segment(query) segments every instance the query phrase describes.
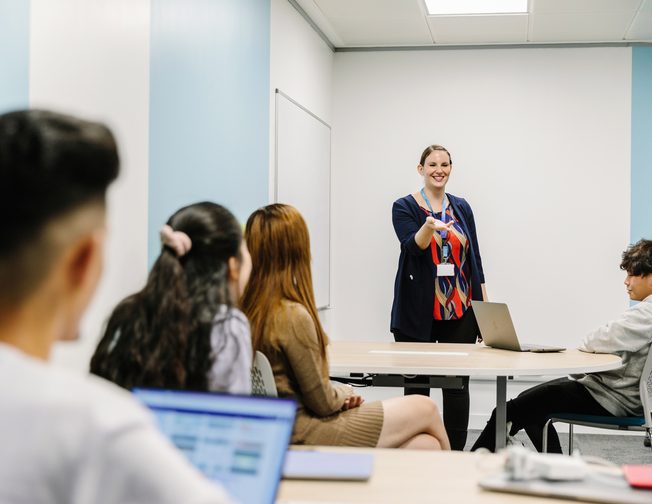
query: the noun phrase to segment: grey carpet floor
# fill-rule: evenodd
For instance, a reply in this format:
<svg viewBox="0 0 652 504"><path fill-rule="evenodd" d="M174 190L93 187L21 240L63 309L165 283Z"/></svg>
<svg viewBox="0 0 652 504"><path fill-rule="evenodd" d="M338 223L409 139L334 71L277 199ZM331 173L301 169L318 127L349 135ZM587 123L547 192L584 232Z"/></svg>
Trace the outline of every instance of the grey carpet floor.
<svg viewBox="0 0 652 504"><path fill-rule="evenodd" d="M643 446L644 432L639 435L614 435L592 434L574 434L574 448L579 450L582 455L599 457L619 465L626 464L652 464L652 449ZM469 450L479 435L480 431L470 429L465 450ZM564 453L568 453L568 433L560 433L560 440ZM533 447L524 432L519 432L515 438L526 446Z"/></svg>

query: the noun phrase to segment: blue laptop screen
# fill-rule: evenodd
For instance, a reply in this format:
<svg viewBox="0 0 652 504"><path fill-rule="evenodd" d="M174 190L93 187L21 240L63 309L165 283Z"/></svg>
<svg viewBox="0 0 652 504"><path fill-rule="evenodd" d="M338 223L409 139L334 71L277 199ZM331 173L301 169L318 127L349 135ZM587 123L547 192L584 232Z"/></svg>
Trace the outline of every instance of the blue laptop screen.
<svg viewBox="0 0 652 504"><path fill-rule="evenodd" d="M235 500L244 504L274 503L286 451L289 443L295 416L295 404L292 400L192 392L149 389L134 389L134 394L153 412L162 431L188 458L193 464L209 478L222 484Z"/></svg>

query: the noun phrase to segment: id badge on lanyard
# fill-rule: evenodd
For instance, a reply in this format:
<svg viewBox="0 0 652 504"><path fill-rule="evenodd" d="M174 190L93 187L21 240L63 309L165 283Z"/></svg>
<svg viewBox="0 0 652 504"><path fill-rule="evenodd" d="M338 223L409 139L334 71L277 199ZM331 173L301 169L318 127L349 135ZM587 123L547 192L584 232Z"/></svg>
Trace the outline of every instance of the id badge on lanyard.
<svg viewBox="0 0 652 504"><path fill-rule="evenodd" d="M442 241L442 259L441 263L437 265L437 276L440 277L454 276L454 264L449 263L450 253L450 245L448 242L448 231L439 231ZM447 199L445 194L442 203L442 208L441 219L443 223L446 223L447 216L445 211ZM434 212L429 200L426 195L424 189L422 189L421 194L429 209L434 219Z"/></svg>
<svg viewBox="0 0 652 504"><path fill-rule="evenodd" d="M454 276L454 264L448 262L450 253L450 246L446 238L442 237L442 262L437 265L437 276L440 277ZM442 232L442 235L446 233L447 232Z"/></svg>

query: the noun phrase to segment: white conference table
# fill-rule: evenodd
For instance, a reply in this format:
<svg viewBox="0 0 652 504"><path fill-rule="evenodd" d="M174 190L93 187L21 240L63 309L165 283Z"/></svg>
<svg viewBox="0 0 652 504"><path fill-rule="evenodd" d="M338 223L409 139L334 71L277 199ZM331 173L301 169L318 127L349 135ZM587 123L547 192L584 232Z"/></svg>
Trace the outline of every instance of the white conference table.
<svg viewBox="0 0 652 504"><path fill-rule="evenodd" d="M496 450L506 445L506 385L508 376L564 376L569 374L607 371L622 365L620 357L609 354L592 354L573 349L555 353L518 352L495 349L479 344L405 343L371 341L331 341L329 346L330 376L344 376L354 374L386 376L397 375L435 377L430 383L436 388L438 377L491 377L496 379ZM381 381L375 383L390 386L404 386Z"/></svg>
<svg viewBox="0 0 652 504"><path fill-rule="evenodd" d="M547 498L486 491L478 487L478 482L485 477L501 471L504 459L501 455L464 452L442 452L390 449L336 448L332 447L311 447L315 450L344 453L372 453L374 457L374 466L371 478L367 482L282 480L277 497L278 504L321 503L373 503L377 504L396 503L513 504L549 504L559 501ZM573 501L580 504L584 501Z"/></svg>

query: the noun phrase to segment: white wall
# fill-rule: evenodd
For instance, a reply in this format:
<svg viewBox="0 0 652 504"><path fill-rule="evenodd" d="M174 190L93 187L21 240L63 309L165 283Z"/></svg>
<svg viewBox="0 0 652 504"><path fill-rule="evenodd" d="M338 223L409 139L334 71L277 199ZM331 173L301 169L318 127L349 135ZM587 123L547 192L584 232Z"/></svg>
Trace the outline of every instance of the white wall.
<svg viewBox="0 0 652 504"><path fill-rule="evenodd" d="M83 321L79 342L57 344L54 360L80 370L86 370L104 322L110 311L121 298L141 287L146 277L147 204L150 0L31 0L30 51L30 106L52 108L107 122L113 130L120 146L121 176L110 192L108 221L109 229L104 276L93 302Z"/></svg>
<svg viewBox="0 0 652 504"><path fill-rule="evenodd" d="M448 191L467 198L474 210L490 300L508 302L519 334L526 340L576 346L585 332L617 315L629 305L618 266L622 249L628 244L630 196L630 100L631 52L629 48L567 48L559 49L505 49L336 53L333 90L333 301L331 337L337 339L389 340L390 312L399 247L391 222L391 202L421 187L415 169L424 146L436 142L448 147L455 162ZM492 386L483 393L473 394L472 411L481 417L495 401Z"/></svg>
<svg viewBox="0 0 652 504"><path fill-rule="evenodd" d="M83 322L79 342L56 345L54 361L79 370L86 370L106 317L119 300L142 287L147 276L147 217L148 161L150 0L32 0L30 34L30 106L58 109L107 122L116 134L121 152L121 176L109 194L109 237L106 249L105 273L95 298ZM286 0L271 0L270 78L270 202L273 196L274 148L275 128L274 89L279 88L329 123L331 114L333 52Z"/></svg>
<svg viewBox="0 0 652 504"><path fill-rule="evenodd" d="M275 120L276 116L275 97L275 89L279 89L330 125L332 117L332 85L334 53L305 20L290 4L287 0L272 0L271 5L270 77L270 166L269 201L274 201L275 173ZM325 330L329 333L331 323L329 310L320 312Z"/></svg>

